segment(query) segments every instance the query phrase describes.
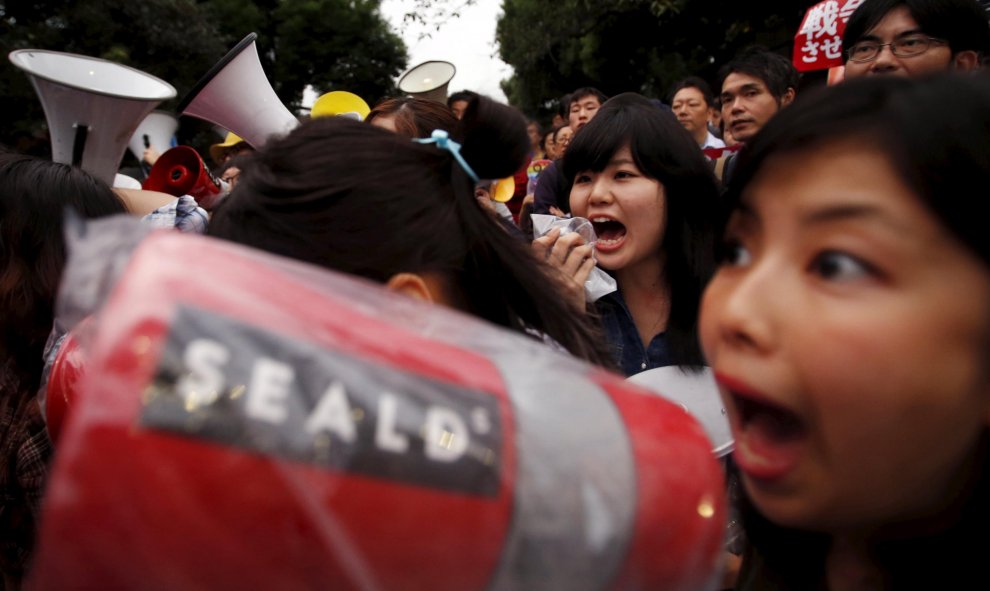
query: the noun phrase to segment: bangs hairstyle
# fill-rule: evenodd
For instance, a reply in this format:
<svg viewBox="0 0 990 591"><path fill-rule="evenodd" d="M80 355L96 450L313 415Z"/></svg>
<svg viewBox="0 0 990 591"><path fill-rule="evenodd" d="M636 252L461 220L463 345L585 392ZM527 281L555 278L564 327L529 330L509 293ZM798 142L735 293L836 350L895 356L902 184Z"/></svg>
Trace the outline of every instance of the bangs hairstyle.
<svg viewBox="0 0 990 591"><path fill-rule="evenodd" d="M773 118L739 155L740 162L727 194L730 204L737 207L748 186L770 160L786 155L800 155L835 142L854 142L885 155L895 172L947 229L990 267L990 238L985 219L976 213L977 204L990 181L990 80L983 76L947 72L916 79L883 76L852 80L811 93Z"/></svg>
<svg viewBox="0 0 990 591"><path fill-rule="evenodd" d="M843 36L843 49L848 49L859 41L891 11L899 7L905 7L924 33L933 37L946 40L953 54L958 52L971 50L983 55L990 51L990 27L986 14L975 0L867 0L854 11L849 19ZM848 61L848 55L844 53L844 57Z"/></svg>
<svg viewBox="0 0 990 591"><path fill-rule="evenodd" d="M602 172L621 148L628 146L636 166L643 174L660 182L665 192L666 226L660 248L666 259L664 271L671 288L671 308L668 332L673 352L680 365L701 365L703 361L696 334L698 306L702 290L714 270L715 219L719 206L719 187L711 166L692 137L668 110L662 109L643 96L633 93L624 93L609 99L590 122L575 134L564 157L563 170L568 186L572 186L575 176L582 171Z"/></svg>

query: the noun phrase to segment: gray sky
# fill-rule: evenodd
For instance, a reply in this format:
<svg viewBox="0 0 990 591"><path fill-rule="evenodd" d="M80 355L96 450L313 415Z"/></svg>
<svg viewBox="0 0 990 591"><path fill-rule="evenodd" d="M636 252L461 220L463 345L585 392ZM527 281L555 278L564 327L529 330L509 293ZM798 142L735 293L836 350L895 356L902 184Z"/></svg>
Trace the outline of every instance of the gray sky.
<svg viewBox="0 0 990 591"><path fill-rule="evenodd" d="M499 85L501 80L511 75L513 69L499 59L495 36L496 21L501 12L501 0L476 0L471 6L464 6L465 0L435 0L442 12L449 14L453 10L459 10L460 17L450 17L441 23L439 32L432 26L424 26L417 23L403 23L403 16L415 8L415 0L382 0L381 13L403 39L407 47L410 68L425 61L440 60L453 63L457 71L448 88L449 93L465 89L472 90L504 102L506 98ZM430 37L419 39L422 33L429 33ZM423 14L427 21L431 22L431 15Z"/></svg>

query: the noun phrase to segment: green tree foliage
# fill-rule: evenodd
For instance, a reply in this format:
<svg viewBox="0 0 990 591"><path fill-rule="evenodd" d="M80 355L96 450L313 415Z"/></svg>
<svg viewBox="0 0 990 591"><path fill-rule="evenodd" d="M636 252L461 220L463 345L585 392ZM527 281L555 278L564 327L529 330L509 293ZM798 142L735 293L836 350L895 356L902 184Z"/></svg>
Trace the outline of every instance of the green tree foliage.
<svg viewBox="0 0 990 591"><path fill-rule="evenodd" d="M515 75L502 85L511 103L531 113L545 113L561 95L581 86L596 86L609 95L630 90L665 100L670 85L686 75L699 75L715 84L717 69L743 47L759 43L789 56L793 39L805 11L814 1L769 0L764 2L727 0L616 0L608 3L591 0L560 0L550 3L533 0L503 0L504 13L498 24L497 35L502 59L514 67Z"/></svg>
<svg viewBox="0 0 990 591"><path fill-rule="evenodd" d="M300 96L304 87L311 83L318 91L345 90L359 95L372 105L381 99L397 93L393 80L405 69L407 58L404 43L389 27L378 11L379 0L301 0L293 2L282 2L275 12L276 32L274 75L279 84L278 91L283 100Z"/></svg>
<svg viewBox="0 0 990 591"><path fill-rule="evenodd" d="M257 46L265 71L282 101L291 108L299 107L304 86L311 83L318 91L343 90L354 92L371 102L394 91L393 79L407 66L403 41L390 31L378 8L381 0L142 0L130 2L119 0L0 0L0 51L4 56L14 49L28 48L56 50L108 59L156 75L176 87L178 98L158 107L168 111L232 47L251 31L259 34ZM6 115L0 119L0 142L20 151L47 154L48 145L42 108L26 74L5 60L0 70L0 107ZM216 138L202 135L209 125L183 117L179 140L202 149Z"/></svg>

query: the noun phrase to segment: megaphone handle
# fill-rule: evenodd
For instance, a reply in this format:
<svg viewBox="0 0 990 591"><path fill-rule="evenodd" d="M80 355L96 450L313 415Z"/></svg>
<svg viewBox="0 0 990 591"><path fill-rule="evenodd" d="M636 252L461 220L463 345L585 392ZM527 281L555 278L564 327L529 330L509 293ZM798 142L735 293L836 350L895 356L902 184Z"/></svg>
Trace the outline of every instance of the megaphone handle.
<svg viewBox="0 0 990 591"><path fill-rule="evenodd" d="M143 134L143 144L146 149L151 147L149 135L147 134Z"/></svg>
<svg viewBox="0 0 990 591"><path fill-rule="evenodd" d="M72 166L80 166L81 164L87 136L88 134L89 128L86 124L74 123L75 133L72 154Z"/></svg>

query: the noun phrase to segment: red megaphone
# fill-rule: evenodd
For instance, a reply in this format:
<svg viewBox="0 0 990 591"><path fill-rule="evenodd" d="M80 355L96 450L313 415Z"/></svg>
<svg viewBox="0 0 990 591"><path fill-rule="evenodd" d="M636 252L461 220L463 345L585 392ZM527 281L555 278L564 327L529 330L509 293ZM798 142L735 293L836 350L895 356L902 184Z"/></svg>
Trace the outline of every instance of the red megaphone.
<svg viewBox="0 0 990 591"><path fill-rule="evenodd" d="M190 195L205 209L210 210L223 198L225 191L219 180L209 172L208 168L196 150L188 146L177 146L165 152L156 162L142 185L143 189L167 193L175 196Z"/></svg>

